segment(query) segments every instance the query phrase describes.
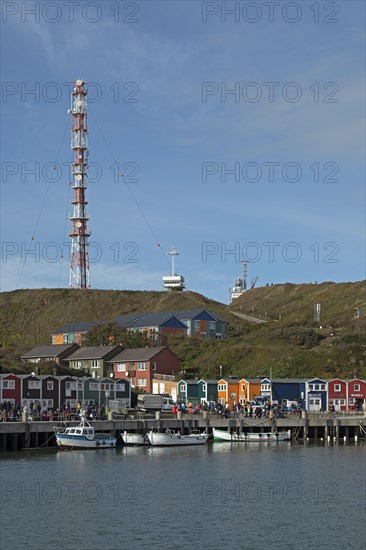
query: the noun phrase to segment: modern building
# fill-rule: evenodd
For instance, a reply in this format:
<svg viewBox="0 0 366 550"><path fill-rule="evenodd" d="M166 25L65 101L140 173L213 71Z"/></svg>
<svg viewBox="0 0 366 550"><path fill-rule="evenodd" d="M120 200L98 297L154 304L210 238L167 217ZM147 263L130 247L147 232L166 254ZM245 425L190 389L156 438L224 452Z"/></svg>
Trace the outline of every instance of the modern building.
<svg viewBox="0 0 366 550"><path fill-rule="evenodd" d="M165 346L160 347L125 349L115 356L109 362L113 371L116 380L125 379L129 380L132 386L148 393L153 393L153 379L156 374L164 374L173 376L181 372L181 361L174 353Z"/></svg>
<svg viewBox="0 0 366 550"><path fill-rule="evenodd" d="M100 346L82 347L67 357L67 359L70 368L80 370L85 374L91 375L94 378L102 378L108 375L109 369L109 360L111 359L121 352L123 348L118 345L113 346Z"/></svg>
<svg viewBox="0 0 366 550"><path fill-rule="evenodd" d="M153 341L159 339L159 337L166 336L173 334L186 334L187 326L177 318L177 316L169 312L163 312L161 313L150 313L142 315L133 321L128 325L127 330L132 331L137 331L145 333L148 339Z"/></svg>
<svg viewBox="0 0 366 550"><path fill-rule="evenodd" d="M187 335L197 337L204 339L222 340L227 337L227 322L222 318L215 314L204 309L192 309L190 310L185 310L176 312L173 314L187 326Z"/></svg>
<svg viewBox="0 0 366 550"><path fill-rule="evenodd" d="M173 334L184 334L201 338L220 340L227 337L227 323L224 319L213 313L201 308L194 309L172 312L166 312L122 315L110 320L102 320L78 323L68 323L59 328L51 334L52 340L52 344L66 344L75 343L82 345L84 336L95 327L108 323L115 323L129 331L140 331L145 333L150 340L157 340L161 337Z"/></svg>
<svg viewBox="0 0 366 550"><path fill-rule="evenodd" d="M72 323L67 323L52 333L51 332L52 344L55 345L68 344L77 343L80 347L82 344L84 335L86 334L94 328L108 322L108 321L103 320L95 321Z"/></svg>
<svg viewBox="0 0 366 550"><path fill-rule="evenodd" d="M42 361L50 361L62 366L67 366L68 364L66 360L72 353L79 349L79 345L75 343L71 344L47 345L38 346L32 349L21 356L21 360L24 361L34 363L38 363Z"/></svg>

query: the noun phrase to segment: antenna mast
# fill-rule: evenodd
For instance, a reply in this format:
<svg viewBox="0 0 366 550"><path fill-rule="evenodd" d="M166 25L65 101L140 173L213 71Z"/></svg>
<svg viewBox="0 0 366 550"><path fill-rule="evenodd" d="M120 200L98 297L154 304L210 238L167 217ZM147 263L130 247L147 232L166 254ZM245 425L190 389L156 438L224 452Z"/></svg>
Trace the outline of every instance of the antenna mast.
<svg viewBox="0 0 366 550"><path fill-rule="evenodd" d="M172 274L171 272L172 277L176 276L175 271L175 256L179 255L175 247L175 245L174 244L170 251L168 251L168 254L171 256L172 260Z"/></svg>
<svg viewBox="0 0 366 550"><path fill-rule="evenodd" d="M243 290L246 291L247 289L248 268L248 262L249 261L245 260L240 261L243 263Z"/></svg>
<svg viewBox="0 0 366 550"><path fill-rule="evenodd" d="M73 184L74 196L72 203L73 207L73 214L70 218L72 225L70 236L72 240L70 260L70 271L69 288L90 288L90 280L88 246L88 239L90 235L87 228L88 217L86 211L87 202L85 198L85 194L87 186L87 163L88 159L87 138L87 112L85 83L82 79L75 82L71 100L72 127L71 136L71 147L74 153L74 157L72 165L72 172L74 180Z"/></svg>

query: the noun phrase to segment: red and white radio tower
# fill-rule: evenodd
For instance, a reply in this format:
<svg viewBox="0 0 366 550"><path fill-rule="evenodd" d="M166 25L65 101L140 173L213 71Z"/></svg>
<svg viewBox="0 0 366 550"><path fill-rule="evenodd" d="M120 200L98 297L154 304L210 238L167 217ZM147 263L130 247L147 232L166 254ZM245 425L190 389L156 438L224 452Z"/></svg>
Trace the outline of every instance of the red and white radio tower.
<svg viewBox="0 0 366 550"><path fill-rule="evenodd" d="M87 202L85 199L85 194L87 186L87 164L88 160L87 137L87 111L85 83L81 80L76 80L72 94L71 103L72 124L71 141L71 147L74 153L74 158L72 166L74 198L72 202L73 206L73 214L70 218L72 225L70 236L72 240L70 263L70 271L69 288L90 288L90 279L88 245L88 239L90 235L87 228L88 217L86 211Z"/></svg>

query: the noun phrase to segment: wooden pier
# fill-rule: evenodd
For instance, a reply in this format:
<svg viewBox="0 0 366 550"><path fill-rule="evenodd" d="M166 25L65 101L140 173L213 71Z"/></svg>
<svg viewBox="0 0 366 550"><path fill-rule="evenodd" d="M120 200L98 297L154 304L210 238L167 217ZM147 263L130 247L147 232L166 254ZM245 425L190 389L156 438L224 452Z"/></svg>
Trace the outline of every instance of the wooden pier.
<svg viewBox="0 0 366 550"><path fill-rule="evenodd" d="M193 429L206 430L210 432L215 428L253 432L283 431L291 430L292 440L355 440L366 439L366 414L353 415L339 414L334 416L314 414L293 415L287 418L274 419L266 418L235 418L223 419L217 418L215 414L212 415L205 413L199 415L187 414L182 415L178 412L178 418L172 418L171 414L146 415L142 417L115 418L107 421L98 421L92 422L97 431L110 432L118 436L124 431L145 433L149 429L163 431L167 428L178 430L182 433L186 433ZM34 449L50 449L56 446L54 434L54 428L78 425L79 422L37 421L27 419L23 422L0 422L0 451L10 450L14 451Z"/></svg>

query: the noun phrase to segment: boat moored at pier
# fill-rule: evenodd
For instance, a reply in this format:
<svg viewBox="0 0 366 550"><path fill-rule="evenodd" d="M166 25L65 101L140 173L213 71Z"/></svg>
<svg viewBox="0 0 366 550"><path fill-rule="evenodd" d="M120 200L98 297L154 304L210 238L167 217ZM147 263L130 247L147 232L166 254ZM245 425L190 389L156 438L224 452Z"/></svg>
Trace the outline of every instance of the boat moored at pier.
<svg viewBox="0 0 366 550"><path fill-rule="evenodd" d="M223 430L213 428L213 437L215 441L242 442L250 442L254 441L257 442L264 441L262 442L271 441L287 441L291 440L291 430L284 431L278 432L239 432L235 431Z"/></svg>
<svg viewBox="0 0 366 550"><path fill-rule="evenodd" d="M80 449L97 449L116 448L117 438L109 433L96 433L94 428L83 416L80 423L77 427L55 428L55 435L58 448L71 450Z"/></svg>
<svg viewBox="0 0 366 550"><path fill-rule="evenodd" d="M149 441L148 442L147 434L135 433L124 431L121 435L122 442L126 445L148 445Z"/></svg>
<svg viewBox="0 0 366 550"><path fill-rule="evenodd" d="M147 436L149 443L153 446L167 446L200 445L207 443L210 434L197 432L196 433L192 432L190 434L184 435L180 433L175 433L167 429L165 433L161 433L150 431L148 432Z"/></svg>

